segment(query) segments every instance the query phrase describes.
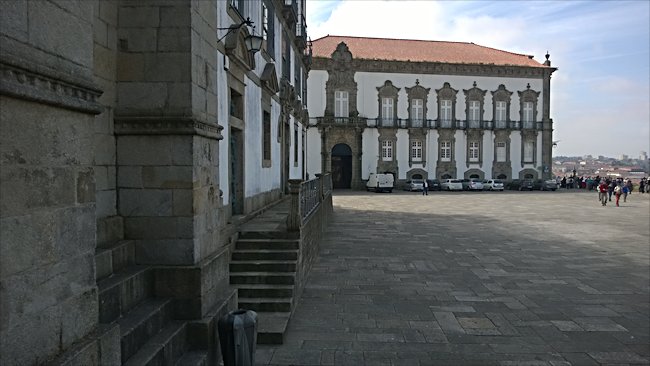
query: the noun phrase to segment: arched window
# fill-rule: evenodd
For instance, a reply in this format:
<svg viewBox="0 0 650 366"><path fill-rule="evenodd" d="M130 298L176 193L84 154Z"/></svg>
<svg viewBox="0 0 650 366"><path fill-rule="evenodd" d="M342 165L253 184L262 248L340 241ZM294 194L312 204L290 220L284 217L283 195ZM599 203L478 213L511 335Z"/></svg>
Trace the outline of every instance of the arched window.
<svg viewBox="0 0 650 366"><path fill-rule="evenodd" d="M499 174L497 177L497 179L499 179L503 180L507 179L507 176L504 174Z"/></svg>
<svg viewBox="0 0 650 366"><path fill-rule="evenodd" d="M420 174L414 174L413 176L412 174L412 179L423 179L423 176Z"/></svg>
<svg viewBox="0 0 650 366"><path fill-rule="evenodd" d="M473 179L478 179L481 177L477 174L473 174L468 178Z"/></svg>
<svg viewBox="0 0 650 366"><path fill-rule="evenodd" d="M533 174L525 174L524 177L524 179L532 179L534 178Z"/></svg>
<svg viewBox="0 0 650 366"><path fill-rule="evenodd" d="M448 174L443 174L441 178L444 179L452 179L452 176Z"/></svg>

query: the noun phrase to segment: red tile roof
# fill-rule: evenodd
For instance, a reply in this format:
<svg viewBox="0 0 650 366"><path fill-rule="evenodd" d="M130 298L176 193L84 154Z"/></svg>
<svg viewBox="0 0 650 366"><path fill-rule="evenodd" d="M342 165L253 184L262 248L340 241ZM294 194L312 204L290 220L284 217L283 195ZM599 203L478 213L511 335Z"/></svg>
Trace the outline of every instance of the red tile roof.
<svg viewBox="0 0 650 366"><path fill-rule="evenodd" d="M353 58L360 59L424 62L436 62L460 64L479 64L508 65L532 67L547 67L531 58L532 56L504 51L479 45L472 43L439 41L373 38L345 36L328 36L313 41L313 57L329 58L340 42L345 42L352 54Z"/></svg>

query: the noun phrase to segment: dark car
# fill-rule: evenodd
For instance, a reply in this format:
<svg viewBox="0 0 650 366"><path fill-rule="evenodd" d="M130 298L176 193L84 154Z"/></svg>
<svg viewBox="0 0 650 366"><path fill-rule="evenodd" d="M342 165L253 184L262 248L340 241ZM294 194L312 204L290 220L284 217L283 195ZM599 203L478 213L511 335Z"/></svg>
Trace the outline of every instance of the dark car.
<svg viewBox="0 0 650 366"><path fill-rule="evenodd" d="M511 190L520 190L518 191L527 190L532 191L534 188L534 184L533 180L529 179L514 179L506 184L506 189Z"/></svg>
<svg viewBox="0 0 650 366"><path fill-rule="evenodd" d="M557 183L554 179L546 180L539 179L535 181L534 182L534 189L537 190L541 190L543 191L548 190L553 191L557 190Z"/></svg>
<svg viewBox="0 0 650 366"><path fill-rule="evenodd" d="M433 191L440 191L441 189L441 184L439 180L435 179L429 179L428 182L428 190Z"/></svg>

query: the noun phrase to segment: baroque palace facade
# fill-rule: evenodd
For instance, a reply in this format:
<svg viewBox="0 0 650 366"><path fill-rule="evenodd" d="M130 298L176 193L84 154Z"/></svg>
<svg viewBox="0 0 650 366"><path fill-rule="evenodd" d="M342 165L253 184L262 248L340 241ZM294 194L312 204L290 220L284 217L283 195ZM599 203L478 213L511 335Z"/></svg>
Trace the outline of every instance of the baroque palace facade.
<svg viewBox="0 0 650 366"><path fill-rule="evenodd" d="M229 285L229 263L240 224L261 209L288 196L288 179L303 179L306 130L306 79L310 58L306 32L304 0L148 0L20 1L3 1L0 16L0 313L0 365L57 364L73 365L162 364L217 364L219 360L216 321L224 312L238 308L236 290ZM248 43L252 35L262 42L260 51Z"/></svg>
<svg viewBox="0 0 650 366"><path fill-rule="evenodd" d="M392 173L398 183L413 178L435 179L464 178L490 179L550 178L553 122L550 116L550 79L553 72L548 53L542 65L530 56L503 51L470 43L327 36L313 41L313 62L308 81L310 125L308 132L308 155L307 170L309 174L331 171L335 188L363 189L370 173Z"/></svg>

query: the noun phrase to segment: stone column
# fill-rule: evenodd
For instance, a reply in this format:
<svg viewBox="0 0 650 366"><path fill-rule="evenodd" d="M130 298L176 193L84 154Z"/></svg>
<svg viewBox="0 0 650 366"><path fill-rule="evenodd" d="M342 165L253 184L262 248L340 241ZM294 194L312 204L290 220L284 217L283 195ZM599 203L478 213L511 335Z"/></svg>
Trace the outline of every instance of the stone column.
<svg viewBox="0 0 650 366"><path fill-rule="evenodd" d="M290 179L289 182L290 206L289 212L287 220L287 226L288 230L293 231L299 231L301 227L302 216L300 210L300 193L302 180L298 179Z"/></svg>
<svg viewBox="0 0 650 366"><path fill-rule="evenodd" d="M543 88L543 109L542 124L543 128L542 135L542 178L547 179L551 178L552 174L551 170L552 166L552 155L553 121L550 117L550 84L551 74L555 69L544 69Z"/></svg>

